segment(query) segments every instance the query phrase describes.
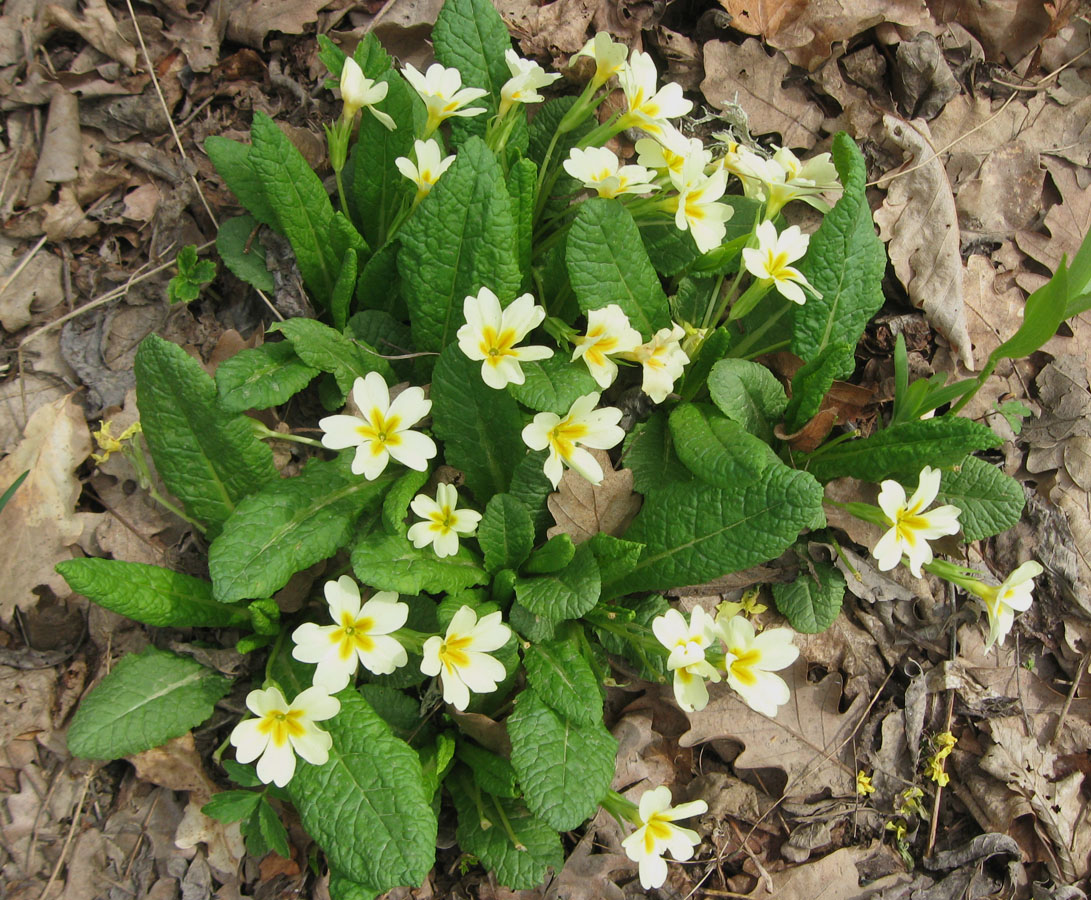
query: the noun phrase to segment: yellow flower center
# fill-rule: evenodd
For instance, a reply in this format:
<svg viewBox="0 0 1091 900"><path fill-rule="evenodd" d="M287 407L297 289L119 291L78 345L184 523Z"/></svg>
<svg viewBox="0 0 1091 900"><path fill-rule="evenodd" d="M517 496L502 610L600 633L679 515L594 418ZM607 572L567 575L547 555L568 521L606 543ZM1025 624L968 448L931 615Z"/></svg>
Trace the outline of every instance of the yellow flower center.
<svg viewBox="0 0 1091 900"><path fill-rule="evenodd" d="M590 329L584 338L578 339L580 343L589 345L585 351L584 356L590 363L596 366L606 365L606 355L613 351L618 346L618 338L605 334L605 325L596 325Z"/></svg>
<svg viewBox="0 0 1091 900"><path fill-rule="evenodd" d="M400 417L396 415L385 418L378 408L373 408L370 415L370 422L357 426L357 432L366 442L370 442L373 455L378 455L382 453L386 446L397 446L403 442L398 432L400 424Z"/></svg>
<svg viewBox="0 0 1091 900"><path fill-rule="evenodd" d="M776 252L770 250L767 254L766 268L770 277L777 281L790 280L792 276L784 271L789 262L788 254L784 251Z"/></svg>
<svg viewBox="0 0 1091 900"><path fill-rule="evenodd" d="M671 833L669 822L661 813L654 813L645 824L644 844L646 854L653 854L657 844L669 840Z"/></svg>
<svg viewBox="0 0 1091 900"><path fill-rule="evenodd" d="M273 744L278 747L283 747L288 741L289 737L297 738L304 735L305 730L299 720L303 717L303 711L295 709L283 710L271 710L262 717L258 725L259 733L268 734Z"/></svg>
<svg viewBox="0 0 1091 900"><path fill-rule="evenodd" d="M753 669L760 661L761 657L760 650L753 648L748 649L734 648L729 648L729 652L736 657L730 664L730 672L741 682L747 686L753 686L758 681Z"/></svg>
<svg viewBox="0 0 1091 900"><path fill-rule="evenodd" d="M432 523L428 526L430 531L445 535L454 528L457 523L457 516L450 506L443 505L439 510L434 511L429 514L429 518Z"/></svg>
<svg viewBox="0 0 1091 900"><path fill-rule="evenodd" d="M472 643L472 637L468 635L453 635L447 637L441 646L438 655L447 673L452 674L455 668L464 668L469 666L470 660L466 650Z"/></svg>
<svg viewBox="0 0 1091 900"><path fill-rule="evenodd" d="M341 626L330 633L330 642L338 646L338 654L342 661L347 661L352 655L354 651L358 650L366 653L374 650L375 644L370 634L375 625L374 620L369 617L363 617L355 619L347 612L342 613Z"/></svg>
<svg viewBox="0 0 1091 900"><path fill-rule="evenodd" d="M566 418L557 424L550 433L550 442L553 449L565 460L570 459L575 449L575 443L587 435L589 430L585 424L571 422Z"/></svg>
<svg viewBox="0 0 1091 900"><path fill-rule="evenodd" d="M491 326L486 326L482 329L479 350L486 357L486 361L495 367L505 357L517 355L512 351L517 339L514 329L508 328L498 332Z"/></svg>

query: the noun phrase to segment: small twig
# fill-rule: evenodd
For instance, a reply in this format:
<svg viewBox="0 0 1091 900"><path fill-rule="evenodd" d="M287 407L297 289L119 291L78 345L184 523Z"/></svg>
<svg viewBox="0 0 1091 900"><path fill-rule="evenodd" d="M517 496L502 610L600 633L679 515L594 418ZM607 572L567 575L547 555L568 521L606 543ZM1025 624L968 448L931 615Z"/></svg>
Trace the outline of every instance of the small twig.
<svg viewBox="0 0 1091 900"><path fill-rule="evenodd" d="M26 253L14 270L8 277L0 288L0 297L4 294L12 283L31 261L38 252L47 241L47 236L43 235L31 250Z"/></svg>
<svg viewBox="0 0 1091 900"><path fill-rule="evenodd" d="M1053 731L1050 741L1050 745L1056 745L1061 735L1064 723L1088 665L1091 660L1091 649L1082 658L1074 674L1072 683L1061 710Z"/></svg>
<svg viewBox="0 0 1091 900"><path fill-rule="evenodd" d="M83 805L89 789L90 782L98 767L92 766L85 776L83 784L68 831L59 856L45 887L40 896L39 900L44 900L49 894L51 888L56 880L63 865L76 830L82 815Z"/></svg>
<svg viewBox="0 0 1091 900"><path fill-rule="evenodd" d="M928 839L925 856L931 856L934 849L937 834L939 814L943 791L943 786L937 783L933 804ZM952 725L955 689L948 689L947 705L944 732L950 732ZM957 633L952 625L950 634L949 657L953 661L957 656ZM946 760L943 760L942 770L945 771ZM954 594L953 585L950 585L950 594Z"/></svg>

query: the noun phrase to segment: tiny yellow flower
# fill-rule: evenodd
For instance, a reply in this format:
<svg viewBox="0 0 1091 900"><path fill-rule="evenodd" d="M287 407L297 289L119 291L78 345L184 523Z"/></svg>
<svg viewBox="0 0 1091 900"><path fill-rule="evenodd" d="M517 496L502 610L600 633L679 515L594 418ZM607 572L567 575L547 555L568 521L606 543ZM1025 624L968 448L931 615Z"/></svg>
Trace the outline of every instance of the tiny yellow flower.
<svg viewBox="0 0 1091 900"><path fill-rule="evenodd" d="M871 776L867 775L863 769L857 772L856 781L856 793L860 796L865 796L874 793L876 789L873 785Z"/></svg>
<svg viewBox="0 0 1091 900"><path fill-rule="evenodd" d="M103 452L99 454L92 453L91 458L97 463L103 463L108 460L112 453L123 451L123 443L142 431L140 422L136 421L115 438L111 433L112 420L100 421L100 429L91 433L99 447Z"/></svg>
<svg viewBox="0 0 1091 900"><path fill-rule="evenodd" d="M915 815L922 816L924 812L923 808L920 802L924 795L922 789L916 786L912 786L901 793L902 802L898 809L899 813L904 816Z"/></svg>
<svg viewBox="0 0 1091 900"><path fill-rule="evenodd" d="M936 756L928 758L925 768L925 775L934 781L938 786L943 787L949 783L950 779L949 775L945 772L943 758Z"/></svg>
<svg viewBox="0 0 1091 900"><path fill-rule="evenodd" d="M893 833L895 841L899 843L905 843L907 835L907 824L901 820L896 820L887 823L885 828Z"/></svg>
<svg viewBox="0 0 1091 900"><path fill-rule="evenodd" d="M740 614L753 618L765 612L768 608L766 604L757 602L760 595L760 585L749 589L741 596L739 602L723 601L718 605L716 617L717 621L725 621Z"/></svg>

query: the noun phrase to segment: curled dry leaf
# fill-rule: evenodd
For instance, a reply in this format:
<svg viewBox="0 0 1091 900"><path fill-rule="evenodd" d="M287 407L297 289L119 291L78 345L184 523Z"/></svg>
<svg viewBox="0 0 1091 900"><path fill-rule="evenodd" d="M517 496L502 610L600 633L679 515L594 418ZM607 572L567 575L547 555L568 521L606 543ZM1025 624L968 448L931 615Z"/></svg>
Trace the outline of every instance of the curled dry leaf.
<svg viewBox="0 0 1091 900"><path fill-rule="evenodd" d="M99 51L123 64L132 71L137 70L137 49L122 37L118 28L118 24L104 0L87 0L83 8L82 15L76 15L60 4L51 4L46 7L47 17L63 29L77 33Z"/></svg>
<svg viewBox="0 0 1091 900"><path fill-rule="evenodd" d="M289 34L302 34L306 26L317 20L319 11L330 5L331 0L247 0L234 6L228 17L226 34L228 39L261 50L267 35L273 31Z"/></svg>
<svg viewBox="0 0 1091 900"><path fill-rule="evenodd" d="M595 486L573 470L566 470L557 492L550 495L547 504L556 524L548 529L547 536L551 538L559 534L568 534L577 545L600 532L620 537L641 507L641 497L633 492L633 472L627 469L616 470L604 450L589 450L603 468L604 476L601 484Z"/></svg>
<svg viewBox="0 0 1091 900"><path fill-rule="evenodd" d="M0 285L3 289L0 295L0 326L11 334L30 324L32 312L52 309L64 299L62 283L62 265L60 259L44 247L36 253L8 285L7 280L23 260L30 247L22 248L17 252L17 245L7 240L0 239Z"/></svg>
<svg viewBox="0 0 1091 900"><path fill-rule="evenodd" d="M886 183L889 193L875 216L896 274L915 306L923 309L930 322L948 341L968 368L973 368L973 356L965 319L962 291L963 269L960 253L959 229L953 195L946 171L935 153L927 124L922 121L907 122L890 115L883 115L887 141L907 154L905 174L894 173Z"/></svg>
<svg viewBox="0 0 1091 900"><path fill-rule="evenodd" d="M74 181L78 175L81 152L81 138L78 101L75 95L59 88L55 92L51 101L39 158L25 202L29 207L47 200L54 184Z"/></svg>

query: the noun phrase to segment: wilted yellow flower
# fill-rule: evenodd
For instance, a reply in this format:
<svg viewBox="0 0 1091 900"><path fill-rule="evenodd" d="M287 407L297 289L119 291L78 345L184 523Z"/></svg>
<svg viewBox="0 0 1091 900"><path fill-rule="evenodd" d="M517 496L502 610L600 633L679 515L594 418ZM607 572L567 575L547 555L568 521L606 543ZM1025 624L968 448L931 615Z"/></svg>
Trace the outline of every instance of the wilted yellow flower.
<svg viewBox="0 0 1091 900"><path fill-rule="evenodd" d="M100 429L91 433L99 447L103 452L99 454L92 453L91 457L95 462L100 464L106 461L112 453L123 451L123 443L142 431L141 424L137 420L116 437L111 434L111 429L113 424L111 420L100 421Z"/></svg>
<svg viewBox="0 0 1091 900"><path fill-rule="evenodd" d="M867 775L863 769L857 772L856 781L856 791L858 795L865 796L874 793L876 789L873 784L871 776Z"/></svg>

